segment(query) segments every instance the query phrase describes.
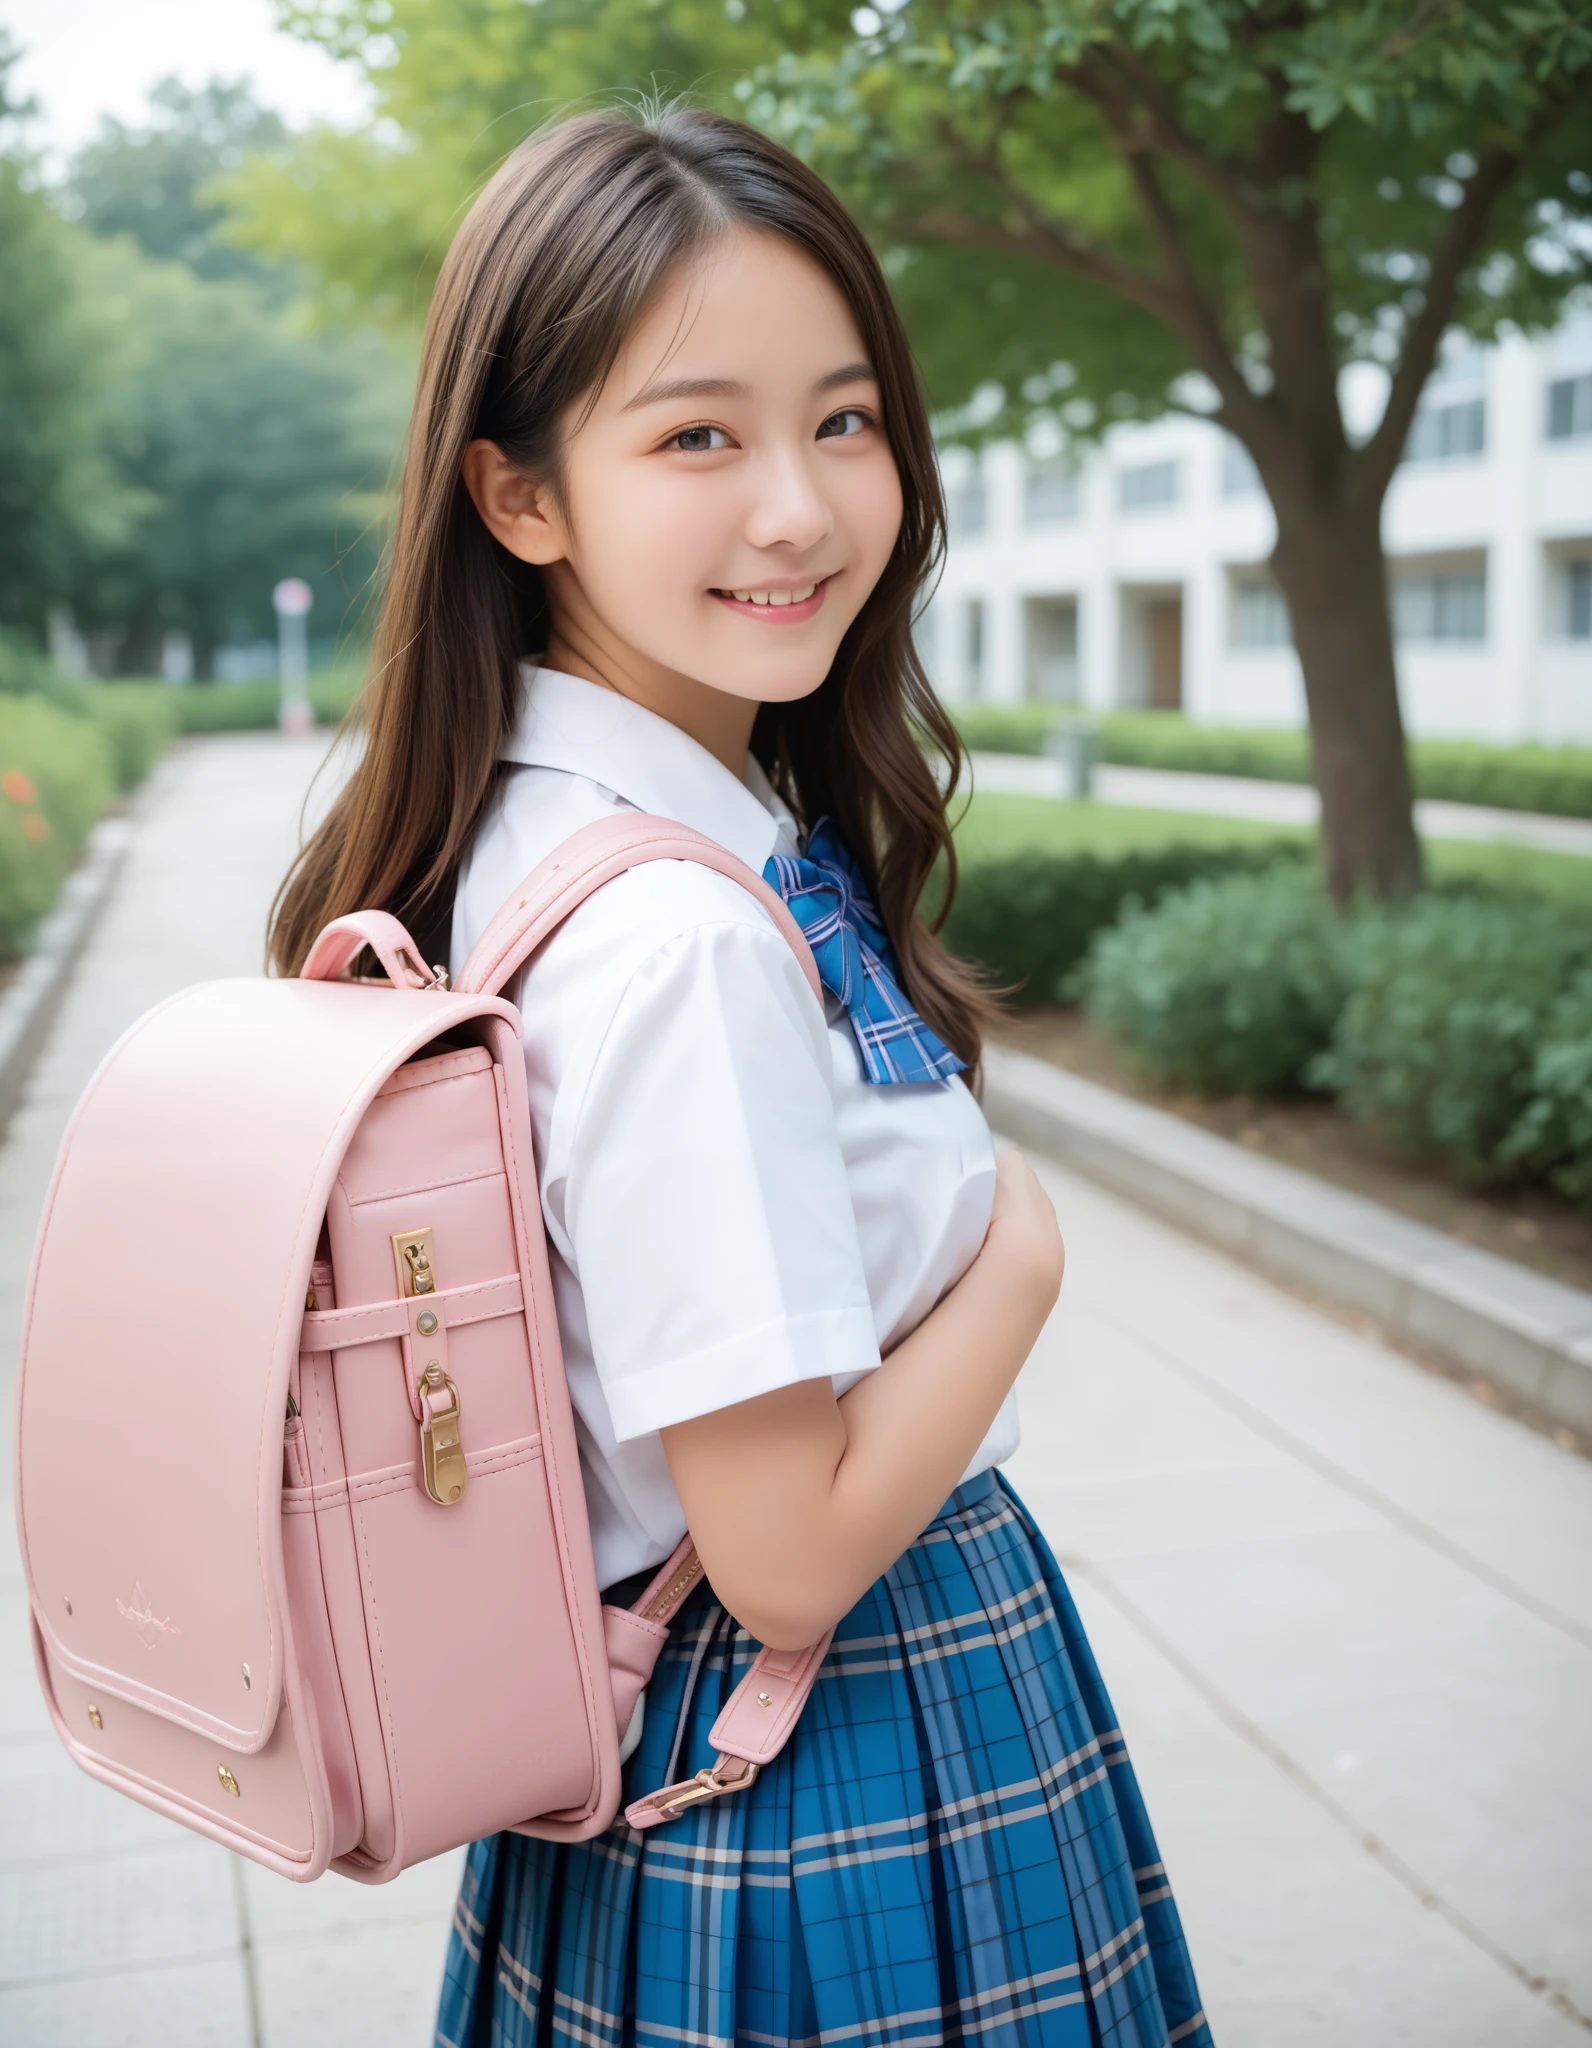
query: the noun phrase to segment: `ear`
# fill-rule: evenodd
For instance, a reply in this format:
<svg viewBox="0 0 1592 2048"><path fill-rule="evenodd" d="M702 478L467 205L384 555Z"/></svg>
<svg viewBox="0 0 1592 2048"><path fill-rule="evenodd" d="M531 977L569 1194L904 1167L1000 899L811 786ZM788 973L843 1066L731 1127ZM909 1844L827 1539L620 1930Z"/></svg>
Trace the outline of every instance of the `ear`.
<svg viewBox="0 0 1592 2048"><path fill-rule="evenodd" d="M538 566L562 560L567 550L564 528L550 491L529 481L508 459L494 441L478 438L467 446L460 474L482 519L493 536L515 557Z"/></svg>

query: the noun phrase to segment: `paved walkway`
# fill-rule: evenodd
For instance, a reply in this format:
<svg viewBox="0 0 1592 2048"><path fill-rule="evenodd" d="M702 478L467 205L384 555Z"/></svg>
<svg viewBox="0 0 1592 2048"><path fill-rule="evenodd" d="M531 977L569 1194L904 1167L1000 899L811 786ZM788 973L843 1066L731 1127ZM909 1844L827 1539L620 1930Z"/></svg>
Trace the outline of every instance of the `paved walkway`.
<svg viewBox="0 0 1592 2048"><path fill-rule="evenodd" d="M1108 804L1240 818L1275 824L1314 825L1320 812L1317 791L1308 785L1177 771L1103 765L1094 770L1093 795ZM1592 821L1422 799L1416 806L1417 828L1423 837L1491 841L1592 857ZM974 788L982 791L1029 795L1062 796L1066 788L1062 765L1045 757L982 753L973 755Z"/></svg>
<svg viewBox="0 0 1592 2048"><path fill-rule="evenodd" d="M1065 1299L1023 1381L1026 1444L1012 1470L1064 1558L1145 1783L1184 1911L1219 2048L1535 2048L1584 2039L1592 2006L1592 1467L1070 1174L1045 1168L1070 1241ZM27 1652L24 1595L7 1513L0 1568L0 2041L32 2048L419 2048L426 2042L457 1858L443 1858L375 1891L331 1877L301 1890L238 1861L93 1784L64 1760L40 1709ZM9 1380L28 1248L61 1124L95 1060L125 1024L174 985L256 966L265 904L287 856L315 745L244 736L189 745L147 793L129 862L0 1161L0 1357Z"/></svg>

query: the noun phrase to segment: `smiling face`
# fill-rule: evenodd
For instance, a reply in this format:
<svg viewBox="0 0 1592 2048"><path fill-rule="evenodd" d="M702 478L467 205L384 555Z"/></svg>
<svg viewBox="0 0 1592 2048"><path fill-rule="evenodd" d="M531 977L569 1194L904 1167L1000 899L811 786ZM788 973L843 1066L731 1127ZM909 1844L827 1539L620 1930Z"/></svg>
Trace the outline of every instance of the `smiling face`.
<svg viewBox="0 0 1592 2048"><path fill-rule="evenodd" d="M783 237L736 229L664 286L626 343L589 414L568 434L560 494L519 476L491 441L471 443L463 474L488 528L513 553L542 567L553 618L547 661L618 689L691 732L739 774L757 704L805 697L825 679L842 638L888 563L902 519L902 487L881 420L879 388L848 303L823 269Z"/></svg>

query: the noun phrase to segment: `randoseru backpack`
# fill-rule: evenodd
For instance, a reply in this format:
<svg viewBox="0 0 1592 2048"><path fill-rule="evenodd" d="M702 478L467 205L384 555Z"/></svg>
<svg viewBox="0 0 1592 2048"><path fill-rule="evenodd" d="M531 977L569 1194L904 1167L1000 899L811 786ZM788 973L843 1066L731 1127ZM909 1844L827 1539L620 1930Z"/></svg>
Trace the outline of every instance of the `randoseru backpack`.
<svg viewBox="0 0 1592 2048"><path fill-rule="evenodd" d="M110 1051L79 1103L61 1148L34 1255L19 1363L16 1499L39 1677L57 1730L74 1760L99 1780L288 1877L309 1881L331 1867L367 1883L503 1827L569 1841L606 1829L620 1800L621 1752L672 1615L702 1575L688 1536L630 1611L602 1605L596 1581L539 1205L517 1011L497 995L566 915L607 880L644 860L687 859L735 878L764 904L819 991L810 951L778 894L707 837L633 813L584 828L542 863L498 913L451 990L386 913L359 913L326 927L299 978L202 983L150 1011ZM761 1651L713 1728L717 1763L628 1807L630 1824L645 1828L750 1782L790 1735L829 1638L796 1653ZM349 965L368 946L387 979L348 980Z"/></svg>

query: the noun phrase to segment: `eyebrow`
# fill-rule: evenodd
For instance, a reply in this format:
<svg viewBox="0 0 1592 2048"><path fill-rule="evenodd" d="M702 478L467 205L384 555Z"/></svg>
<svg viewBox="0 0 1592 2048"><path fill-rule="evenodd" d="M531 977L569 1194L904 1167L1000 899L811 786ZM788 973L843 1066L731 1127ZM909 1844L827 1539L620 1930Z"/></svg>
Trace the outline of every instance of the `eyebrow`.
<svg viewBox="0 0 1592 2048"><path fill-rule="evenodd" d="M718 378L683 378L648 384L621 409L626 412L655 404L685 399L718 397L735 398L747 396L747 387L737 380ZM864 360L830 371L813 386L814 392L820 394L852 384L877 381L873 367Z"/></svg>

